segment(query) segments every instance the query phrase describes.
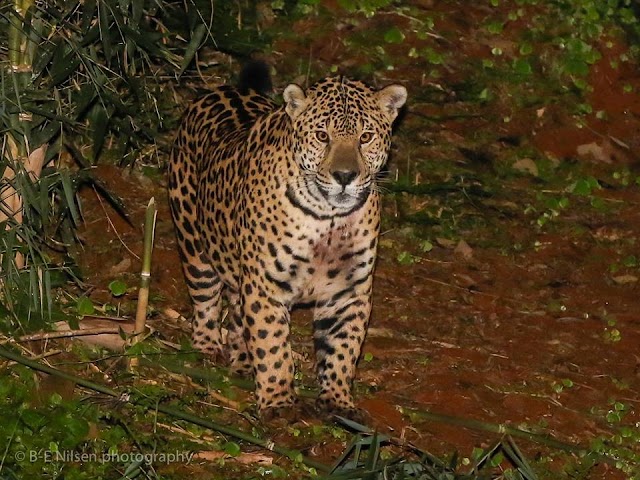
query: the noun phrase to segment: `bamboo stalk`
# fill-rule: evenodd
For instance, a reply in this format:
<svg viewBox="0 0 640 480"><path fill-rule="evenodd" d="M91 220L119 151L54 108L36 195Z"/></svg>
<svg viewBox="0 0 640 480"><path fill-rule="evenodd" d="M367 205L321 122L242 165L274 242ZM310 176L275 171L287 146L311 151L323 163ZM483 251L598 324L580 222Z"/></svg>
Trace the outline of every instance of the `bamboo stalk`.
<svg viewBox="0 0 640 480"><path fill-rule="evenodd" d="M498 424L444 414L410 408L402 407L399 412L407 415L421 419L458 426L465 428L512 436L522 438L537 443L568 452L583 452L587 450L578 445L562 442L547 435L538 434L519 429L505 424Z"/></svg>
<svg viewBox="0 0 640 480"><path fill-rule="evenodd" d="M232 427L207 420L179 409L155 403L149 404L143 399L132 398L110 388L38 362L31 360L0 346L0 356L24 365L32 369L70 381L85 388L104 394L130 404L141 406L150 411L157 411L170 416L238 439L261 447L290 458L296 458L300 452L277 445L269 439L262 439ZM309 467L314 468L320 472L329 473L332 467L303 456L301 461Z"/></svg>
<svg viewBox="0 0 640 480"><path fill-rule="evenodd" d="M164 362L160 359L152 361L146 359L142 359L143 365L149 368L159 369L161 368L173 373L185 375L193 379L205 381L214 381L219 380L220 373L224 376L229 385L248 391L253 392L255 388L255 383L251 380L231 375L227 368L216 366L209 366L205 369L176 365L168 362ZM305 386L296 387L297 396L306 398L315 399L319 393L317 388L313 388Z"/></svg>
<svg viewBox="0 0 640 480"><path fill-rule="evenodd" d="M0 201L3 207L0 211L0 222L10 219L18 225L23 223L22 206L22 198L15 188L18 162L22 162L25 172L35 179L39 178L43 166L47 148L46 144L29 151L29 138L31 115L25 112L21 112L11 118L11 124L23 137L23 141L19 141L15 135L10 132L5 133L6 140L2 154L10 161L10 165L6 167L0 179ZM24 21L29 10L33 7L35 0L14 0L13 5L14 15L9 23L8 33L9 39L9 75L13 77L15 89L27 89L32 70L32 49L28 47L30 41L25 32ZM22 269L25 265L25 259L22 253L16 252L13 259L17 269ZM6 229L15 228L7 223Z"/></svg>
<svg viewBox="0 0 640 480"><path fill-rule="evenodd" d="M146 319L149 296L149 291L151 276L151 261L154 239L155 227L157 215L157 209L154 197L152 197L149 202L146 210L144 230L144 246L142 270L140 275L141 279L140 287L138 295L138 300L132 345L134 345L139 342L145 330ZM133 356L129 361L130 368L137 368L139 361L138 357Z"/></svg>

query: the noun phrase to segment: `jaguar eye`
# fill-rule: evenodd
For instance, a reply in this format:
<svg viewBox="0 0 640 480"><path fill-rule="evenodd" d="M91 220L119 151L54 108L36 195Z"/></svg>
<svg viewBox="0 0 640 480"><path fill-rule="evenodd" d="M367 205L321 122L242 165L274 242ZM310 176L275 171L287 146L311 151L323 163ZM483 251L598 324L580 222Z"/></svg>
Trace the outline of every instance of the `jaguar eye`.
<svg viewBox="0 0 640 480"><path fill-rule="evenodd" d="M328 143L329 141L329 135L326 131L320 130L316 132L316 136L317 140L323 143Z"/></svg>
<svg viewBox="0 0 640 480"><path fill-rule="evenodd" d="M374 137L374 134L371 132L365 131L367 132L363 132L360 137L360 143L362 144L366 144L372 141Z"/></svg>

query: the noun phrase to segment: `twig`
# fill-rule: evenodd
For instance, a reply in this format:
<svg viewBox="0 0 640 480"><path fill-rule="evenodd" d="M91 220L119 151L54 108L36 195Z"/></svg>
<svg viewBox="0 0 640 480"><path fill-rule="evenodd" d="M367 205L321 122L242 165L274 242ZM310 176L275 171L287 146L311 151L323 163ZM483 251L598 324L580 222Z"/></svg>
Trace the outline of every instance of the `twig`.
<svg viewBox="0 0 640 480"><path fill-rule="evenodd" d="M97 190L95 186L93 186L93 190L106 218L109 225L113 230L116 236L120 242L131 255L135 258L139 260L140 258L136 253L132 251L124 241L117 230L115 226L111 220L102 200L100 195Z"/></svg>
<svg viewBox="0 0 640 480"><path fill-rule="evenodd" d="M83 378L31 360L0 346L0 356L4 357L38 371L71 381L83 387L106 395L127 403L140 406L150 411L157 411L175 418L209 429L225 434L291 458L297 457L299 452L277 445L271 440L258 438L246 432L202 418L179 409L149 401L143 398L139 399L130 397L103 385L92 382ZM302 463L323 473L329 473L332 467L303 456Z"/></svg>
<svg viewBox="0 0 640 480"><path fill-rule="evenodd" d="M44 332L22 336L17 339L18 342L26 342L42 340L48 340L60 338L65 338L81 336L85 336L109 334L120 334L121 328L107 327L99 328L73 330L64 331Z"/></svg>
<svg viewBox="0 0 640 480"><path fill-rule="evenodd" d="M230 399L213 391L207 391L207 395L218 401L220 403L225 405L236 412L236 413L240 411L241 407L240 403Z"/></svg>

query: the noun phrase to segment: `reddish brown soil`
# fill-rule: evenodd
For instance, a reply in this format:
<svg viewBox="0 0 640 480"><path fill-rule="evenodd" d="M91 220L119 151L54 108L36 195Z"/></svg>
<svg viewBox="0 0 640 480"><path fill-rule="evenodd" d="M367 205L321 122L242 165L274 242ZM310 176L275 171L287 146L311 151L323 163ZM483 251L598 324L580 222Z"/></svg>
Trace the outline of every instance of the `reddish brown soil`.
<svg viewBox="0 0 640 480"><path fill-rule="evenodd" d="M360 405L369 411L377 426L437 454L449 454L456 449L468 457L473 447L490 445L500 435L417 418L401 413L398 407L429 411L489 422L529 428L562 441L588 446L590 439L611 434L603 417L613 398L626 404L630 410L624 422L637 422L640 391L638 346L640 342L640 272L632 267L613 271L611 266L638 252L640 189L613 185L612 173L624 167L637 171L640 124L640 100L637 93L623 93L622 84L640 88L637 65L612 70L609 60L626 47L619 39L593 68L588 80L594 90L587 96L595 111L606 111L606 121L587 115L587 127L580 128L561 103L514 110L501 100L487 106L480 116L426 124L420 115L449 114L456 104L413 103L399 129L391 172L403 168L408 158L438 160L445 150L433 146L435 141L460 140L447 151L469 144L472 131L490 132L492 139L477 147L501 156L497 138L514 137L561 162L578 163L581 171L612 184L596 193L610 208L600 211L572 197L572 207L541 229L536 224L537 214L524 213L542 187L534 178L513 176L483 206L470 199L467 209L483 219L480 225L461 228L453 245L435 243L439 230L429 237L436 245L429 253L420 253L417 245L392 218L402 197L387 196L385 211L391 229L384 236L376 275L374 315L364 351L373 354L371 361L360 361L359 383L376 388L360 396ZM100 167L96 175L126 201L134 227L127 225L108 207L103 210L92 191L83 192L85 249L81 261L96 300L111 301L106 286L110 280L124 276L135 286L140 263L123 245L140 255L143 211L149 198L155 195L160 207L153 264L152 303L157 309L170 308L188 315L189 305L172 234L163 181L152 181L135 172L125 175L118 167ZM340 36L318 37L296 47L284 39L274 48L295 56L311 48L319 65L337 64L347 69L356 61L340 51ZM490 49L473 38L474 17L463 20L452 15L440 18L435 29L448 39L456 31L458 55L484 57ZM407 82L414 99L422 86L422 73L406 61L387 77ZM567 457L555 461L556 451L521 439L517 441L530 457L552 454L550 469L562 469ZM605 148L608 164L578 153L578 147L592 142ZM589 478L623 479L619 472L601 464ZM302 33L327 29L311 18L295 25L294 30ZM419 203L447 205L447 198L424 198L406 200L414 207ZM396 256L405 249L418 257L410 265L400 265ZM404 20L387 16L372 19L402 26ZM320 452L324 458L340 450L330 444ZM309 352L309 341L300 337L296 349ZM440 82L454 82L460 71L456 70ZM608 339L614 328L621 333L619 342ZM464 240L471 249L455 249L458 240ZM169 323L159 314L154 318L160 327ZM427 1L425 9L445 9ZM487 165L465 165L486 172ZM513 117L509 124L497 121L507 115ZM563 380L573 383L556 392ZM422 180L428 183L428 173L420 172Z"/></svg>

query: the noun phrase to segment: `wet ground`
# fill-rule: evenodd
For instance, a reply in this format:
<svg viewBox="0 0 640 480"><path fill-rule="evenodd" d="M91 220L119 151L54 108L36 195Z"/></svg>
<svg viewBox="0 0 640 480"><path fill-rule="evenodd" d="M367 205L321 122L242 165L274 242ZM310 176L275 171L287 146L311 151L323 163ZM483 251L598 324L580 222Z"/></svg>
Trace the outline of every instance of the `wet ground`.
<svg viewBox="0 0 640 480"><path fill-rule="evenodd" d="M467 7L461 16L459 2L415 2L410 13L389 11L355 21L334 22L325 15L310 15L293 24L293 35L276 41L269 59L278 70L278 89L292 79L304 83L309 58L313 66L311 74L335 67L366 76L365 64L377 72L376 83L403 82L410 91L409 106L397 130L384 207L384 229L376 274L374 313L359 370L359 405L369 411L378 427L436 454L448 455L455 450L468 457L474 447L490 445L500 435L423 418L419 412L426 411L526 429L587 448L595 439L611 440L624 424L632 427L639 419L640 285L638 151L640 140L640 78L636 63L618 61L627 50L624 37L601 37L593 42L603 57L593 62L583 79L590 87L581 94L542 84L549 79L543 62L548 43L534 48L541 61L532 61L533 75L509 80L480 67L482 60L511 63L530 24L526 15L505 23L501 35L488 34L485 25L517 8L507 1L500 10L485 6ZM126 202L133 226L127 224L91 190L82 192L84 218L82 264L94 300L114 303L106 286L116 277L136 286L140 255L143 211L151 195L160 203L152 274L152 324L170 339L188 335L185 324L173 329L163 310L172 309L188 315L189 304L175 247L162 173L101 166L95 175ZM553 478L571 467L572 456L540 444L519 439L518 445ZM406 33L402 41L383 42L385 56L372 61L357 47L365 32L387 32L395 26ZM296 318L296 351L310 354L308 317L303 313ZM566 478L620 479L629 477L604 462L579 476ZM411 48L424 52L427 47L444 55L442 62L430 63L420 56L411 60ZM311 451L326 459L340 451L342 443L336 439ZM620 440L623 450L638 453L636 440ZM434 21L430 28L414 19ZM395 58L393 69L380 67ZM495 48L500 48L504 57L495 59ZM430 35L418 35L418 24ZM297 442L282 431L284 441Z"/></svg>

